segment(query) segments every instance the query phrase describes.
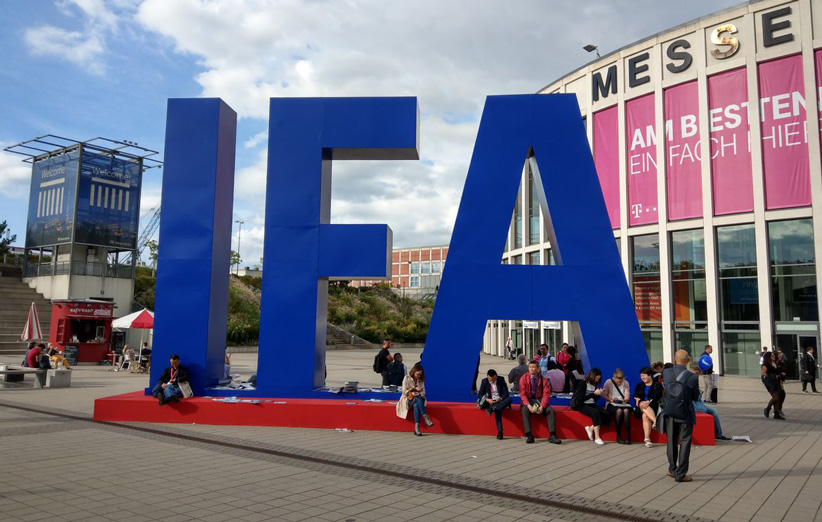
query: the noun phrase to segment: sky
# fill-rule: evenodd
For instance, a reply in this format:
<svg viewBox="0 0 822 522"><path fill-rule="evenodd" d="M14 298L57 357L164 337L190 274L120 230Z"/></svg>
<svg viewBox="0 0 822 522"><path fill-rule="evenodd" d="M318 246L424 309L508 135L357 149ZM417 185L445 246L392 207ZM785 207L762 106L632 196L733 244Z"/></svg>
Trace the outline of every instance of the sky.
<svg viewBox="0 0 822 522"><path fill-rule="evenodd" d="M243 221L241 252L244 266L259 265L263 244L268 98L283 96L417 96L420 110L420 161L337 162L333 167L331 223L386 223L393 229L394 247L448 245L486 95L532 93L593 59L582 47L587 44L597 45L602 55L666 29L740 3L736 0L692 0L686 3L663 0L524 0L517 2L467 0L398 2L335 0L3 0L0 11L0 148L47 133L84 141L98 136L132 141L162 154L168 98L221 97L239 114L233 219ZM19 245L24 245L31 168L16 155L0 151L0 221L6 220ZM149 211L160 203L162 169L151 169L144 174L140 228L148 221ZM236 250L239 230L235 224L233 245Z"/></svg>

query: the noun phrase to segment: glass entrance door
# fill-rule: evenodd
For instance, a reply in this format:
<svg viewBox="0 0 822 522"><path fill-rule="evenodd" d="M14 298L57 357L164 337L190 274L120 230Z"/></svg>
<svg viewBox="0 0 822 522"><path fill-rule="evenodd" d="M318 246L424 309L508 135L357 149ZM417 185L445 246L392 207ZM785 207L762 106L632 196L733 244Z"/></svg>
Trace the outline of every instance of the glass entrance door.
<svg viewBox="0 0 822 522"><path fill-rule="evenodd" d="M809 335L806 333L781 333L776 335L776 346L781 348L786 359L787 379L792 380L798 380L800 376L799 366L801 358L807 347L813 347L816 353L818 346L818 337L814 335Z"/></svg>

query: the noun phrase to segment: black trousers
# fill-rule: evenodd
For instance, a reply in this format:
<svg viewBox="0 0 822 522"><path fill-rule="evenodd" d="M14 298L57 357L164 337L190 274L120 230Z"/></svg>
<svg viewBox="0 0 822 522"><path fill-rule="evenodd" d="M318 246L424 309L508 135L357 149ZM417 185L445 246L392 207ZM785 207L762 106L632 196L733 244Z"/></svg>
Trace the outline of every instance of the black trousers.
<svg viewBox="0 0 822 522"><path fill-rule="evenodd" d="M382 379L382 385L385 386L390 385L389 380L388 371L384 369L381 373Z"/></svg>
<svg viewBox="0 0 822 522"><path fill-rule="evenodd" d="M551 406L547 406L540 415L547 416L547 423L550 435L556 433L555 417L555 413ZM531 433L531 416L539 414L531 413L527 406L520 405L524 428L525 433Z"/></svg>
<svg viewBox="0 0 822 522"><path fill-rule="evenodd" d="M802 391L806 391L808 383L810 383L813 392L817 392L817 390L815 384L815 377L811 377L803 376L802 381Z"/></svg>
<svg viewBox="0 0 822 522"><path fill-rule="evenodd" d="M610 417L607 411L599 406L588 404L583 404L579 411L581 413L591 418L593 426L607 425Z"/></svg>
<svg viewBox="0 0 822 522"><path fill-rule="evenodd" d="M680 479L687 475L689 464L689 459L692 440L693 425L679 422L672 418L666 416L667 452L669 470L676 479Z"/></svg>

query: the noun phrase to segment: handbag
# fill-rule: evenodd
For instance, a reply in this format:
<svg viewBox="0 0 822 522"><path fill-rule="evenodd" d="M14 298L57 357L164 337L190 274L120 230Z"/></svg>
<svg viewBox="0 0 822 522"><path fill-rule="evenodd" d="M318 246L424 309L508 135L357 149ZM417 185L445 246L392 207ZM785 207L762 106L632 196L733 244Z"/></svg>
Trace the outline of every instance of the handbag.
<svg viewBox="0 0 822 522"><path fill-rule="evenodd" d="M665 420L666 415L663 408L659 408L653 428L656 431L661 434L666 434L666 418Z"/></svg>
<svg viewBox="0 0 822 522"><path fill-rule="evenodd" d="M486 395L482 395L478 397L477 402L477 406L479 409L483 409L485 405L487 399Z"/></svg>
<svg viewBox="0 0 822 522"><path fill-rule="evenodd" d="M179 389L182 394L183 398L190 398L194 396L194 394L189 382L185 381L186 382L178 382L177 385Z"/></svg>

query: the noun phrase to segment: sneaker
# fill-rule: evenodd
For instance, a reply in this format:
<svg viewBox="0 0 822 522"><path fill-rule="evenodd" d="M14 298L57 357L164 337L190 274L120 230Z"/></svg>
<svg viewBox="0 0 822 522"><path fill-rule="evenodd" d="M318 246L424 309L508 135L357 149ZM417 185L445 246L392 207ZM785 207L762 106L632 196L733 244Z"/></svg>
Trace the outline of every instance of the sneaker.
<svg viewBox="0 0 822 522"><path fill-rule="evenodd" d="M652 448L653 446L653 444L650 439L645 439L644 443L647 448Z"/></svg>
<svg viewBox="0 0 822 522"><path fill-rule="evenodd" d="M598 445L603 445L605 444L602 440L601 438L597 438L594 442Z"/></svg>
<svg viewBox="0 0 822 522"><path fill-rule="evenodd" d="M589 440L593 441L594 439L593 431L590 426L585 426L585 430L589 439Z"/></svg>

